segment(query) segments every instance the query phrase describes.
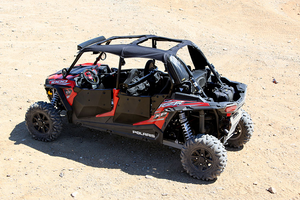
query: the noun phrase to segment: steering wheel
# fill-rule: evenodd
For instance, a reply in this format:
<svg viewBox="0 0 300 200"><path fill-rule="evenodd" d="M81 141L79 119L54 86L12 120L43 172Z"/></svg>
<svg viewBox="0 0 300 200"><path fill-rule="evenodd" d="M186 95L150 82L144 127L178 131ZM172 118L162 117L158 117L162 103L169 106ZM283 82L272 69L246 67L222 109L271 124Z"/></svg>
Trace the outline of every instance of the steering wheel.
<svg viewBox="0 0 300 200"><path fill-rule="evenodd" d="M99 84L99 78L97 74L97 71L96 70L86 69L82 72L83 76L87 82L93 85L95 85Z"/></svg>

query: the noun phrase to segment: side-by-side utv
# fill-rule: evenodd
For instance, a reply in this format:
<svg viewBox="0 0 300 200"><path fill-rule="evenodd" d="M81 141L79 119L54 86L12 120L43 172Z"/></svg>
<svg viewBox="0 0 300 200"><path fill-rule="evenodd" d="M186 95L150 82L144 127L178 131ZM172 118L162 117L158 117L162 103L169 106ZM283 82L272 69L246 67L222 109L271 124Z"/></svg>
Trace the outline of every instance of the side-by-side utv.
<svg viewBox="0 0 300 200"><path fill-rule="evenodd" d="M91 128L133 138L156 142L176 148L181 149L181 161L184 169L193 177L204 180L213 180L224 170L227 160L226 146L235 147L240 147L250 140L253 132L253 124L249 115L242 109L245 99L247 86L242 83L231 81L219 75L214 66L210 64L198 46L188 40L173 39L151 35L142 35L138 36L123 36L106 38L102 36L85 42L77 46L79 51L71 66L49 76L45 82L45 87L50 103L39 101L30 106L26 114L26 125L33 138L43 141L54 141L62 131L62 121L61 112L65 111L68 122ZM79 60L87 53L95 55L93 60L79 64ZM179 53L182 49L186 50L185 57L180 57ZM105 62L111 57L118 58L111 62ZM189 64L184 61L189 60Z"/></svg>

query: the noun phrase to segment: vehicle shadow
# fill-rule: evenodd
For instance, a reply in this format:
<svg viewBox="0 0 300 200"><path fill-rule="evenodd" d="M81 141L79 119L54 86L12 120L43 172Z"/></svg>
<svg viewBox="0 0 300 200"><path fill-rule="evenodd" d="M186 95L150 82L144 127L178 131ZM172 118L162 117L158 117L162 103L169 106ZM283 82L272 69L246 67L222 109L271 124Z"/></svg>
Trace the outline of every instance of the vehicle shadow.
<svg viewBox="0 0 300 200"><path fill-rule="evenodd" d="M230 151L235 152L243 150L244 146L238 147L229 147L227 146L225 147L227 151Z"/></svg>
<svg viewBox="0 0 300 200"><path fill-rule="evenodd" d="M93 130L72 124L65 124L61 135L56 141L50 142L43 142L34 140L29 133L24 122L20 122L12 131L9 138L16 145L22 144L49 155L70 159L92 167L114 169L119 169L131 175L138 175L143 176L150 175L156 178L170 180L184 183L201 184L205 184L205 185L214 183L216 181L203 181L192 178L184 171L180 161L180 150L168 147L160 144L147 142L98 131Z"/></svg>

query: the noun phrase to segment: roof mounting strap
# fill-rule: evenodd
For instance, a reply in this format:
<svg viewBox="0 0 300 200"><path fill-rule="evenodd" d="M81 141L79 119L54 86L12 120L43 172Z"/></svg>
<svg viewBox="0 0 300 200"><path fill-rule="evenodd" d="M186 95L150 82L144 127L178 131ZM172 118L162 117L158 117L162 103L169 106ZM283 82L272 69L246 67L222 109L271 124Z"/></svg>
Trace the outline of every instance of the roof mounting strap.
<svg viewBox="0 0 300 200"><path fill-rule="evenodd" d="M152 48L157 48L157 41L153 39L152 40Z"/></svg>

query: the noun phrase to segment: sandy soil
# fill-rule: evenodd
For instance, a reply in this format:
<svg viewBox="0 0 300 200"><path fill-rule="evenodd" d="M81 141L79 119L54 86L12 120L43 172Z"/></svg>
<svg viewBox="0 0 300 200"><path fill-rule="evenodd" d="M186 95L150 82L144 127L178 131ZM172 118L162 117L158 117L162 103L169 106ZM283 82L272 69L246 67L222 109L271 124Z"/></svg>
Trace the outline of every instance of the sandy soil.
<svg viewBox="0 0 300 200"><path fill-rule="evenodd" d="M257 0L221 0L214 2L201 0L177 1L113 0L109 1L81 0L50 1L42 0L5 0L0 3L0 172L0 199L72 199L71 193L76 194L74 199L262 199L300 199L300 166L299 147L300 93L299 89L300 75L300 2L295 0L288 1L276 0L261 1ZM76 52L76 45L86 40L101 35L108 36L131 34L151 34L192 40L201 48L208 58L218 69L220 73L231 79L246 83L248 87L247 101L244 107L251 115L255 124L255 133L250 141L241 151L228 151L228 165L216 182L206 182L193 179L184 172L180 162L180 151L165 147L95 131L65 123L63 133L57 141L49 143L38 142L32 139L25 127L24 116L27 109L34 101L47 100L43 87L44 81L47 75L71 64ZM271 187L276 188L276 193L272 194L266 190ZM274 77L278 84L272 82Z"/></svg>

